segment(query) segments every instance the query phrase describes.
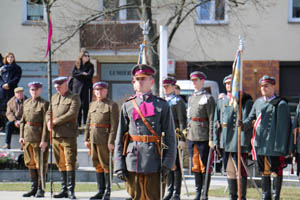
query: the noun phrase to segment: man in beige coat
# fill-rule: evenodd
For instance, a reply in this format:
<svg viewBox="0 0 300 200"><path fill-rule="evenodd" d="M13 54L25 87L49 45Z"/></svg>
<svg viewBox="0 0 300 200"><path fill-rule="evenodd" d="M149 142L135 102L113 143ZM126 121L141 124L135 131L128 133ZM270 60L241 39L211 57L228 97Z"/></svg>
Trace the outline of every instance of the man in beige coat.
<svg viewBox="0 0 300 200"><path fill-rule="evenodd" d="M89 109L86 126L85 133L85 146L91 149L91 156L93 164L96 169L96 174L98 189L98 193L89 199L102 199L109 200L110 198L111 186L109 174L110 169L109 166L110 156L114 149L114 144L118 125L119 117L119 112L118 105L114 102L107 98L108 90L108 84L105 82L98 82L93 85L94 93L96 97L96 101L94 101L90 104Z"/></svg>
<svg viewBox="0 0 300 200"><path fill-rule="evenodd" d="M74 191L75 189L75 175L77 152L77 146L78 126L77 122L78 114L80 106L80 99L78 95L73 93L69 91L67 81L67 77L59 77L53 80L54 86L56 89L57 93L52 96L52 108L53 116L52 125L50 122L50 115L47 115L47 122L48 130L52 131L53 143L53 149L57 167L61 173L62 179L62 191L58 194L53 196L56 198L64 198L68 197L71 199L76 199Z"/></svg>
<svg viewBox="0 0 300 200"><path fill-rule="evenodd" d="M6 116L8 120L5 127L6 138L5 142L7 143L2 147L5 148L10 149L11 140L11 136L14 131L15 131L19 132L20 124L20 120L22 116L23 112L23 105L24 101L26 98L26 96L24 96L24 91L23 87L18 87L14 89L14 97L13 97L8 101L7 105Z"/></svg>

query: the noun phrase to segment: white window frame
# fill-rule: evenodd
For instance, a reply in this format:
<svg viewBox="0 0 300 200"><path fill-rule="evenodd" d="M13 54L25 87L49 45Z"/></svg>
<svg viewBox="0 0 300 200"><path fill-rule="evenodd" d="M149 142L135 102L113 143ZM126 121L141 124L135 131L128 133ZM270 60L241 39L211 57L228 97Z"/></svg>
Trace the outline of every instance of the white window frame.
<svg viewBox="0 0 300 200"><path fill-rule="evenodd" d="M47 19L46 8L44 4L43 16L43 20L37 21L31 20L27 20L27 0L22 0L22 24L24 25L28 25L43 24L47 23Z"/></svg>
<svg viewBox="0 0 300 200"><path fill-rule="evenodd" d="M290 22L295 23L300 22L300 17L298 18L294 18L293 15L293 0L289 0L289 3L288 8L289 6L288 15L288 22Z"/></svg>
<svg viewBox="0 0 300 200"><path fill-rule="evenodd" d="M119 13L119 19L118 21L122 23L122 22L125 23L138 23L142 20L127 20L127 9L122 9L124 10L120 10ZM103 9L103 0L99 0L99 11L102 11ZM120 6L125 5L126 5L127 1L128 0L119 0L119 4Z"/></svg>
<svg viewBox="0 0 300 200"><path fill-rule="evenodd" d="M210 12L210 16L208 20L204 19L200 19L200 10L201 6L198 6L196 9L196 24L228 24L228 8L227 1L225 0L224 15L224 20L215 20L215 0L211 0Z"/></svg>

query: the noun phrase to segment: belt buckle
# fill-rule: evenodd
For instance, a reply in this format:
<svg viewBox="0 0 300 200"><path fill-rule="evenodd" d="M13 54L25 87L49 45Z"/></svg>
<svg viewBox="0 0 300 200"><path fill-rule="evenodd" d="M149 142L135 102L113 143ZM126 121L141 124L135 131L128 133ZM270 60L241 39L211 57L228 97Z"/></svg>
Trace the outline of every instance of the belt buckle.
<svg viewBox="0 0 300 200"><path fill-rule="evenodd" d="M149 141L149 136L148 135L144 135L143 140L143 142L148 143Z"/></svg>

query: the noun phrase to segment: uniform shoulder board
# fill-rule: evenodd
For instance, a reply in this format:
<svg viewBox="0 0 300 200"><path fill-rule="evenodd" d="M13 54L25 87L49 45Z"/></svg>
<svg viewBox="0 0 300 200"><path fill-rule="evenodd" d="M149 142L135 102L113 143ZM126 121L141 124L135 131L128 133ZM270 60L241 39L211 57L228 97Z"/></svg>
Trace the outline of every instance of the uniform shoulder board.
<svg viewBox="0 0 300 200"><path fill-rule="evenodd" d="M269 102L271 103L271 104L275 106L277 106L278 105L280 101L286 101L284 102L288 103L288 100L286 98L280 97L279 96Z"/></svg>
<svg viewBox="0 0 300 200"><path fill-rule="evenodd" d="M134 95L130 97L125 101L127 102L131 100L136 98L136 95Z"/></svg>

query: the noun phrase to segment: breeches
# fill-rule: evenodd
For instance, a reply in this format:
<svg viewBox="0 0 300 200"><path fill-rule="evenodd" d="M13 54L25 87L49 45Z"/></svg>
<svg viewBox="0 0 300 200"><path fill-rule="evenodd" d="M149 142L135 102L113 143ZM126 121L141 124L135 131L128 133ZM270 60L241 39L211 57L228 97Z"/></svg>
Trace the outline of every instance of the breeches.
<svg viewBox="0 0 300 200"><path fill-rule="evenodd" d="M56 162L57 168L58 166L59 171L72 171L76 169L77 148L77 138L75 137L71 137L69 138L53 138L53 149L54 155Z"/></svg>
<svg viewBox="0 0 300 200"><path fill-rule="evenodd" d="M156 200L160 199L160 173L143 174L139 174L134 172L129 172L128 175L128 179L126 183L126 187L127 191L132 198L134 200ZM164 179L163 186L163 192L162 196L164 196L164 190L166 183Z"/></svg>
<svg viewBox="0 0 300 200"><path fill-rule="evenodd" d="M190 156L192 160L192 171L198 173L205 173L208 159L209 150L208 141L195 142L189 141L188 141ZM213 153L210 160L210 167L213 162ZM209 172L210 174L211 172L211 168Z"/></svg>
<svg viewBox="0 0 300 200"><path fill-rule="evenodd" d="M26 142L23 147L24 153L24 160L25 166L29 168L30 169L40 169L40 164L41 160L40 158L41 154L41 150L39 146L39 143L34 143ZM48 159L49 152L47 147L45 152L43 152L43 165L44 169L47 169Z"/></svg>
<svg viewBox="0 0 300 200"><path fill-rule="evenodd" d="M237 162L237 153L233 152L225 152L224 155L224 163L225 169L227 173L227 177L231 179L236 179L237 177L237 171L238 167ZM247 177L247 174L243 164L241 162L241 173L243 177ZM247 153L242 153L241 156L245 162L246 165L247 163Z"/></svg>
<svg viewBox="0 0 300 200"><path fill-rule="evenodd" d="M96 168L96 172L99 173L104 173L102 172L109 173L109 151L107 145L107 144L102 145L96 144L91 144L91 157L93 162L93 166Z"/></svg>
<svg viewBox="0 0 300 200"><path fill-rule="evenodd" d="M257 156L257 158L259 170L263 176L270 176L271 174L271 173L275 176L282 176L283 174L283 169L285 166L284 156Z"/></svg>

